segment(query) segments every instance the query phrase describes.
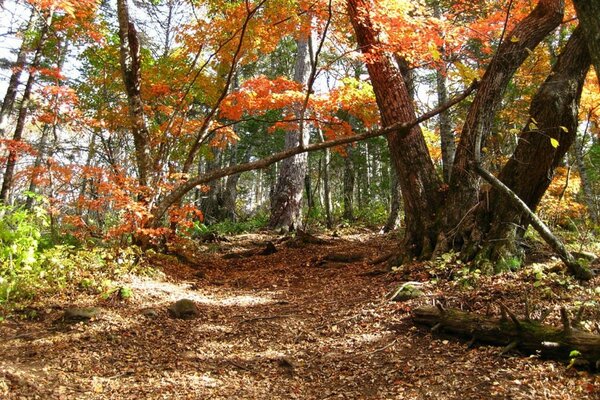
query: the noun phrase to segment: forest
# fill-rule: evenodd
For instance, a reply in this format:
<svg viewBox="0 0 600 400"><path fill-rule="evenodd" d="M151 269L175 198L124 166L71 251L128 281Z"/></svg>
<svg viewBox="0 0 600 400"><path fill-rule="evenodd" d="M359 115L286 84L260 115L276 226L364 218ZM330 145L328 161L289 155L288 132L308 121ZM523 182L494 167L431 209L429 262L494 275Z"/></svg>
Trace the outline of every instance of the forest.
<svg viewBox="0 0 600 400"><path fill-rule="evenodd" d="M600 0L0 0L0 399L600 399L600 29Z"/></svg>

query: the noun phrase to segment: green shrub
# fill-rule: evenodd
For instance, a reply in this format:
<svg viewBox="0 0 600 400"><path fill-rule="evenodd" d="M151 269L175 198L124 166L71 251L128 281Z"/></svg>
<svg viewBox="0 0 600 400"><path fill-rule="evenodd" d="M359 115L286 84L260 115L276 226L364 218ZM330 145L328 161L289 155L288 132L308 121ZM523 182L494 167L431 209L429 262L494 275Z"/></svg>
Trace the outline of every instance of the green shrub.
<svg viewBox="0 0 600 400"><path fill-rule="evenodd" d="M46 275L42 267L43 261L41 250L47 244L42 231L49 225L47 213L41 208L37 207L31 211L20 208L8 206L0 206L0 302L8 301L13 295L18 296L26 293L25 287L35 286L35 282Z"/></svg>
<svg viewBox="0 0 600 400"><path fill-rule="evenodd" d="M20 208L0 206L0 306L26 301L43 294L63 289L83 290L94 293L101 293L104 288L101 283L131 273L141 275L152 273L152 269L146 267L140 261L143 257L141 249L136 246L121 248L108 248L104 247L80 248L70 245L52 245L47 233L48 219L46 212L41 207L30 211ZM130 297L131 293L125 291L121 294L123 298Z"/></svg>

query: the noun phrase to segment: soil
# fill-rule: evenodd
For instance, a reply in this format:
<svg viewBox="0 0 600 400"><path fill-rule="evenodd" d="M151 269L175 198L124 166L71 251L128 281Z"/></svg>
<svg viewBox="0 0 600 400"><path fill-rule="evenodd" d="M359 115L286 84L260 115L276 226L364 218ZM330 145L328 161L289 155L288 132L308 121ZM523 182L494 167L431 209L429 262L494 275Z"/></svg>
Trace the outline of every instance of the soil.
<svg viewBox="0 0 600 400"><path fill-rule="evenodd" d="M149 261L164 274L154 278L130 277L120 284L132 288L132 298L102 300L99 296L82 293L47 299L35 305L36 319L9 318L0 325L0 398L7 399L600 399L600 377L589 371L569 368L567 364L519 354L499 355L500 348L485 346L468 347L462 340L431 334L427 329L412 325L410 309L437 300L451 306L484 313L495 312L500 300L518 314L527 300L534 315L544 307L553 310L547 322L556 322L561 304L573 309L582 300L598 305L598 278L584 285L536 285L527 271L480 278L468 289L457 273L433 272L430 264L418 263L389 274L383 264L369 264L396 247L396 237L362 233L339 238L325 237L326 242L295 247L266 235L241 235L223 243L199 246L184 257L157 256ZM423 297L401 302L389 302L387 295L406 281L422 282ZM168 307L180 298L194 300L200 313L197 318L185 320L170 317ZM66 324L62 318L67 307L97 307L101 311L90 320ZM598 309L585 312L586 326L593 331L597 327ZM269 240L276 244L277 252L261 256L260 251ZM362 254L349 262L336 262L335 254ZM223 255L257 249L246 257L223 259Z"/></svg>

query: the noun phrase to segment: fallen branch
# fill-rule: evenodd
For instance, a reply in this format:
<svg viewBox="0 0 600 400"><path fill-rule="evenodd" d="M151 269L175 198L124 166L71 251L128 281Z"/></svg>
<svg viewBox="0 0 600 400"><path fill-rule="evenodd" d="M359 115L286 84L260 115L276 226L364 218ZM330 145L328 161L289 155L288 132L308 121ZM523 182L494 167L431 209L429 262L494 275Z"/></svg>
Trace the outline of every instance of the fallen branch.
<svg viewBox="0 0 600 400"><path fill-rule="evenodd" d="M563 327L559 328L528 319L519 320L506 306L501 305L503 318L492 318L455 309L441 309L437 307L421 307L413 310L412 315L414 323L435 327L437 332L444 332L466 338L471 338L480 342L503 346L502 354L517 349L528 354L539 354L545 358L571 361L575 359L597 368L600 364L600 336L590 333L574 329L565 309L560 310Z"/></svg>

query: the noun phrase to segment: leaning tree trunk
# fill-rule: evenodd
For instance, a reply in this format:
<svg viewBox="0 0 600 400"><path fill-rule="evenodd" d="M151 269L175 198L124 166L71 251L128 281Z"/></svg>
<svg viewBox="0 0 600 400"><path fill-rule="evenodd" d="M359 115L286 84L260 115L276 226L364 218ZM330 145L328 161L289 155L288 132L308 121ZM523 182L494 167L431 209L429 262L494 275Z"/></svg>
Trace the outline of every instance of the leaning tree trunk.
<svg viewBox="0 0 600 400"><path fill-rule="evenodd" d="M402 250L409 256L429 256L432 252L437 234L435 226L435 220L441 201L440 183L420 128L416 126L409 130L395 130L387 136L392 159L397 172L403 196L405 215L406 231ZM378 52L377 29L373 26L368 13L370 3L365 0L347 0L347 7L357 40L362 52L370 57L367 66L380 112L383 126L387 127L396 123L408 122L415 119L415 111L407 87L401 74L392 62L390 56Z"/></svg>
<svg viewBox="0 0 600 400"><path fill-rule="evenodd" d="M590 65L590 58L581 29L577 28L573 33L547 79L541 86L532 101L530 108L530 118L523 130L514 153L499 174L499 179L515 193L531 210L535 210L551 182L554 171L576 138L578 115L578 106L585 78ZM511 205L498 190L492 189L488 199L482 202L482 219L477 228L486 232L478 233L485 238L483 243L478 244L477 257L496 260L515 256L516 235L524 230L529 223L528 217Z"/></svg>
<svg viewBox="0 0 600 400"><path fill-rule="evenodd" d="M480 179L473 162L476 143L485 143L485 134L491 132L496 113L500 105L505 91L512 77L534 48L554 29L561 23L564 9L564 0L540 0L530 14L517 24L513 30L507 33L505 39L500 45L495 55L487 68L467 116L456 152L447 200L441 218L442 230L438 239L436 253L442 253L453 247L459 249L479 239L473 231L475 227L473 210L476 209L479 198Z"/></svg>
<svg viewBox="0 0 600 400"><path fill-rule="evenodd" d="M293 230L299 227L301 223L301 211L305 177L308 165L308 156L305 152L291 157L282 161L277 184L274 192L269 225L271 229ZM310 53L309 44L310 38L297 40L297 51L294 75L294 80L303 85L307 83L310 73ZM305 110L298 110L297 115L299 121L299 129L287 132L285 138L285 149L308 145L309 135L308 125L303 121Z"/></svg>

